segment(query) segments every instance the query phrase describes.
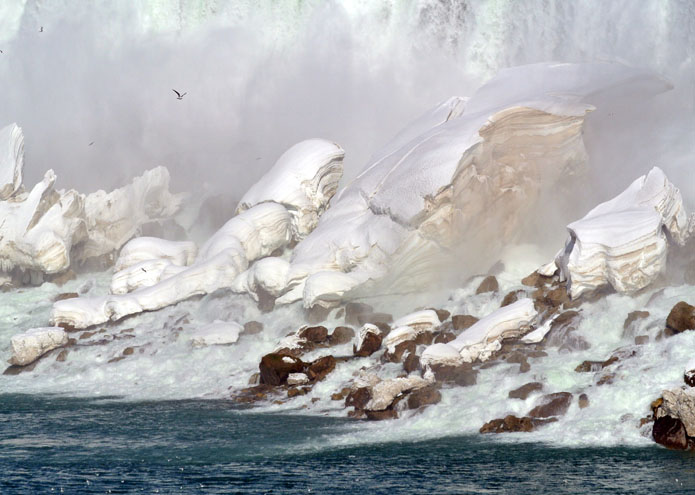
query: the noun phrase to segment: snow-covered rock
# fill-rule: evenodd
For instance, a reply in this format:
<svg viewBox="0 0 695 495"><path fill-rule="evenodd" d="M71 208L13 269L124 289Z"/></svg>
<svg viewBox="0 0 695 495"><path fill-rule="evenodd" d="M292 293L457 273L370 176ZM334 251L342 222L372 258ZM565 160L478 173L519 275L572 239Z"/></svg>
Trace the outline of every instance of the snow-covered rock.
<svg viewBox="0 0 695 495"><path fill-rule="evenodd" d="M24 333L13 336L11 340L12 356L10 360L10 364L22 366L30 364L49 351L67 344L68 340L67 334L63 328L57 327L42 327L28 330Z"/></svg>
<svg viewBox="0 0 695 495"><path fill-rule="evenodd" d="M341 147L334 143L321 139L309 139L296 144L289 149L278 159L273 168L248 190L239 203L236 211L241 212L265 202L275 202L284 205L292 215L294 235L297 240L303 238L315 228L319 218L328 205L330 200L337 190L343 171L342 161L345 153Z"/></svg>
<svg viewBox="0 0 695 495"><path fill-rule="evenodd" d="M655 167L648 174L637 179L622 193L609 201L602 203L593 209L583 218L568 225L570 236L556 260L563 279L567 280L570 296L575 297L608 284L618 292L629 293L644 288L656 279L665 267L669 238L682 245L688 237L688 219L679 190L670 183L662 171Z"/></svg>
<svg viewBox="0 0 695 495"><path fill-rule="evenodd" d="M377 153L361 174L341 192L320 220L316 229L297 245L292 255L289 277L293 297L303 296L305 306L339 297L359 297L366 294L413 291L438 280L442 272L460 264L460 253L464 252L479 264L495 261L503 248L517 236L541 199L552 200L553 191L570 184L582 171L586 158L582 137L584 116L594 108L587 100L604 90L633 85L645 88L651 94L667 90L670 86L650 73L616 64L559 64L547 63L507 69L481 88L467 101L449 100L415 122ZM317 289L302 291L298 288L317 273L328 271L347 273L352 277L336 279L336 290L324 297L317 297ZM291 302L289 295L281 302Z"/></svg>
<svg viewBox="0 0 695 495"><path fill-rule="evenodd" d="M472 362L476 360L484 361L490 358L492 354L500 349L502 340L520 336L528 331L537 314L532 300L528 298L523 298L514 303L499 309L480 320L463 332L455 339L447 344L457 350L464 362ZM442 354L441 349L437 351Z"/></svg>
<svg viewBox="0 0 695 495"><path fill-rule="evenodd" d="M195 260L197 253L197 248L194 242L186 241L172 241L151 237L137 237L127 242L121 249L119 256L114 265L114 271L117 272L126 269L143 261L158 260L164 260L168 261L172 264L180 266L188 266Z"/></svg>
<svg viewBox="0 0 695 495"><path fill-rule="evenodd" d="M14 196L18 191L22 184L22 179L24 160L24 140L23 133L20 127L15 124L10 124L0 130L0 200L5 201Z"/></svg>
<svg viewBox="0 0 695 495"><path fill-rule="evenodd" d="M191 343L196 346L224 345L228 345L236 343L240 334L243 330L243 326L235 322L226 322L217 320L192 332L191 339Z"/></svg>
<svg viewBox="0 0 695 495"><path fill-rule="evenodd" d="M305 384L309 382L308 376L304 373L289 373L287 380L287 384L291 386L292 385L300 385Z"/></svg>
<svg viewBox="0 0 695 495"><path fill-rule="evenodd" d="M404 316L393 322L392 327L410 327L418 331L423 331L432 330L437 326L439 326L440 322L439 318L434 310L421 310Z"/></svg>
<svg viewBox="0 0 695 495"><path fill-rule="evenodd" d="M443 365L456 366L462 364L463 360L459 351L457 348L447 343L436 343L427 347L423 352L420 361L423 367L430 367L433 365Z"/></svg>
<svg viewBox="0 0 695 495"><path fill-rule="evenodd" d="M365 408L366 410L377 411L384 410L392 404L396 397L403 393L419 389L431 384L432 382L416 376L410 376L402 378L396 378L380 381L371 387L371 398Z"/></svg>

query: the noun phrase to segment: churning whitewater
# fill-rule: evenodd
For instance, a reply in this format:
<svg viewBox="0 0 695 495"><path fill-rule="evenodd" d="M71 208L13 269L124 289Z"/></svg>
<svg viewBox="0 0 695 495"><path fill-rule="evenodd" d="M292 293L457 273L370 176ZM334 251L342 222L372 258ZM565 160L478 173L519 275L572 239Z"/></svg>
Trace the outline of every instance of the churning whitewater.
<svg viewBox="0 0 695 495"><path fill-rule="evenodd" d="M507 2L414 0L407 2L215 2L53 3L14 0L0 5L0 83L11 90L0 97L0 360L9 364L0 378L0 393L125 400L224 399L253 406L252 412L353 418L327 436L297 441L295 451L310 452L324 447L473 435L560 445L629 446L659 443L678 450L695 447L695 362L695 182L690 171L695 161L695 8L689 1Z"/></svg>

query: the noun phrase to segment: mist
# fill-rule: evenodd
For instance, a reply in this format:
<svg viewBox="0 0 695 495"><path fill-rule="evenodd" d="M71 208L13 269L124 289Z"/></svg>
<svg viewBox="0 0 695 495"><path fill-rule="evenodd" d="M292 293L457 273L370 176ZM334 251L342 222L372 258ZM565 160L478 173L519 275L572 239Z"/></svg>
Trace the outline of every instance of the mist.
<svg viewBox="0 0 695 495"><path fill-rule="evenodd" d="M346 150L344 185L368 163L369 156L410 121L431 106L452 95L467 96L502 67L548 60L574 61L614 60L654 69L674 85L674 90L650 102L610 97L588 118L586 136L594 184L588 202L609 197L656 164L691 194L695 188L688 171L695 155L695 74L693 31L686 25L694 7L688 2L612 2L608 5L570 4L566 2L521 2L503 6L481 1L374 2L367 6L343 2L260 2L182 2L167 7L141 2L124 5L66 0L50 9L37 2L11 2L5 6L0 63L0 123L18 122L26 136L25 184L34 184L49 167L58 173L58 186L87 192L120 186L144 170L161 164L169 168L175 190L197 191L203 186L238 197L271 166L283 151L303 138L318 137L334 140ZM172 89L188 93L178 101Z"/></svg>

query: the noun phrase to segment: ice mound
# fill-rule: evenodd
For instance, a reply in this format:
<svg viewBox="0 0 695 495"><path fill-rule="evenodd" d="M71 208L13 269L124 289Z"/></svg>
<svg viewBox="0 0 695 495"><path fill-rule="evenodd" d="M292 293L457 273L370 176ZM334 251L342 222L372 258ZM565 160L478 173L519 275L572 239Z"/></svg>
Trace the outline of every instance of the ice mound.
<svg viewBox="0 0 695 495"><path fill-rule="evenodd" d="M207 325L192 332L191 343L195 346L228 345L236 343L243 328L240 324L233 322L226 322L217 320Z"/></svg>
<svg viewBox="0 0 695 495"><path fill-rule="evenodd" d="M309 139L294 145L279 158L272 169L247 191L240 201L237 209L238 213L264 202L275 202L284 205L292 216L294 233L297 239L303 238L316 227L318 219L328 206L329 201L336 192L343 172L342 163L344 152L342 148L336 144L322 139Z"/></svg>
<svg viewBox="0 0 695 495"><path fill-rule="evenodd" d="M287 290L289 263L275 255L300 238L314 226L318 217L325 210L341 176L343 151L339 146L324 140L314 139L299 143L282 155L274 167L249 191L240 204L239 213L227 222L195 253L195 247L188 243L173 243L151 238L135 239L125 247L116 265L121 270L114 274L111 285L112 295L87 302L76 300L59 301L52 307L51 322L80 328L119 319L132 314L160 309L197 295L208 294L223 288L249 293L258 302L261 293L276 298Z"/></svg>
<svg viewBox="0 0 695 495"><path fill-rule="evenodd" d="M42 327L28 330L21 334L16 335L11 338L12 357L9 362L14 365L24 366L30 364L49 351L67 344L68 338L64 329L57 327Z"/></svg>
<svg viewBox="0 0 695 495"><path fill-rule="evenodd" d="M546 63L506 69L467 100L452 98L413 123L378 153L357 178L342 191L311 234L296 247L292 255L289 283L292 290L281 299L284 303L303 298L305 308L317 304L328 306L334 301L370 293L398 293L415 290L432 282L432 276L458 260L456 254L464 252L479 264L493 262L503 247L516 237L544 194L570 184L583 169L586 155L581 134L585 115L594 108L586 100L602 91L632 85L654 94L671 87L650 73L615 64L554 64ZM337 275L330 280L330 272L350 275Z"/></svg>
<svg viewBox="0 0 695 495"><path fill-rule="evenodd" d="M0 130L0 215L4 219L0 227L0 271L8 273L16 269L37 273L36 281L40 282L43 274L56 274L92 259L111 256L145 224L169 218L178 211L183 196L168 192L169 172L163 167L155 168L134 179L131 184L108 193L101 191L86 195L73 190L64 191L55 188L56 176L52 170L46 172L43 179L27 193L21 185L23 161L23 136L20 128L13 124Z"/></svg>
<svg viewBox="0 0 695 495"><path fill-rule="evenodd" d="M501 344L504 339L518 337L527 333L537 314L532 299L525 298L499 309L478 321L452 341L445 344L433 344L424 351L422 360L423 364L456 364L459 360L457 354L462 362L485 361L501 348Z"/></svg>
<svg viewBox="0 0 695 495"><path fill-rule="evenodd" d="M689 235L689 222L679 190L670 182L659 168L655 167L647 174L637 179L624 191L614 198L595 207L583 218L567 226L570 236L556 260L563 278L567 280L569 292L573 298L608 284L620 293L629 293L642 289L655 280L665 266L669 239L680 245L684 244Z"/></svg>

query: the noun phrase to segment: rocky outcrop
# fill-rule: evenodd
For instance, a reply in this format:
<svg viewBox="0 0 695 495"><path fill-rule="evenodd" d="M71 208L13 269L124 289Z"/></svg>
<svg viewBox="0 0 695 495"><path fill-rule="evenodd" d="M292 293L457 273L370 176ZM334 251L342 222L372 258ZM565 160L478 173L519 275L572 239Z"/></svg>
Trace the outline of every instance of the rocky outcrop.
<svg viewBox="0 0 695 495"><path fill-rule="evenodd" d="M525 416L520 418L513 415L509 415L502 419L495 419L483 425L479 431L484 434L489 433L501 433L524 432L532 432L538 427L554 421L554 418L548 419L542 419L529 417Z"/></svg>
<svg viewBox="0 0 695 495"><path fill-rule="evenodd" d="M543 387L543 384L539 382L530 382L516 389L509 392L508 397L516 399L526 400L531 393L542 391Z"/></svg>
<svg viewBox="0 0 695 495"><path fill-rule="evenodd" d="M484 278L476 290L476 295L479 294L491 292L497 292L499 289L499 285L497 280L495 276L491 275Z"/></svg>
<svg viewBox="0 0 695 495"><path fill-rule="evenodd" d="M691 330L695 329L695 307L683 301L679 301L671 310L666 321L666 326L674 332L679 333L687 330Z"/></svg>
<svg viewBox="0 0 695 495"><path fill-rule="evenodd" d="M688 436L683 423L680 419L667 416L663 416L656 419L652 428L652 437L654 441L670 449L680 450L684 450L688 448Z"/></svg>
<svg viewBox="0 0 695 495"><path fill-rule="evenodd" d="M568 410L573 398L572 394L568 392L560 392L542 396L537 402L538 404L527 415L533 418L547 418L557 416L563 416Z"/></svg>
<svg viewBox="0 0 695 495"><path fill-rule="evenodd" d="M290 374L303 373L306 365L302 360L287 354L274 353L263 356L259 365L261 384L276 386L285 384Z"/></svg>

